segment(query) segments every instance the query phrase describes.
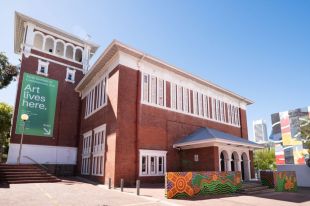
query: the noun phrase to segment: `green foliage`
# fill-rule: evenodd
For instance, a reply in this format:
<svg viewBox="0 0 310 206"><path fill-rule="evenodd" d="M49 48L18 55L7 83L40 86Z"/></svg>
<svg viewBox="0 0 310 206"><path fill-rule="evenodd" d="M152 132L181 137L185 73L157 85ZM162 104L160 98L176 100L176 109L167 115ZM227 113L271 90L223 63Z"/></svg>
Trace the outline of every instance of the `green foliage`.
<svg viewBox="0 0 310 206"><path fill-rule="evenodd" d="M267 148L263 149L257 150L254 152L254 167L259 170L275 170L276 166L275 157L275 152L274 148Z"/></svg>
<svg viewBox="0 0 310 206"><path fill-rule="evenodd" d="M6 150L7 152L9 140L10 135L11 121L11 120L13 112L13 108L9 105L5 103L1 103L0 101L0 159L1 161L1 156L3 152L3 148L5 152Z"/></svg>
<svg viewBox="0 0 310 206"><path fill-rule="evenodd" d="M0 89L4 88L8 85L9 85L12 80L14 80L14 77L16 77L18 73L18 72L17 68L9 63L8 59L4 53L0 52Z"/></svg>

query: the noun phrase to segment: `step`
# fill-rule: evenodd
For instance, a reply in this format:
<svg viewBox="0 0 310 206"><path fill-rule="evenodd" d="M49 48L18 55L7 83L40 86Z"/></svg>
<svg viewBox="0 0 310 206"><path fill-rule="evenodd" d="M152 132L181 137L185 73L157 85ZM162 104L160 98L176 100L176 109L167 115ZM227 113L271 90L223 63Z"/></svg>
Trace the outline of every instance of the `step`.
<svg viewBox="0 0 310 206"><path fill-rule="evenodd" d="M30 176L26 177L8 177L5 179L6 181L15 180L49 180L53 179L51 180L57 179L57 178L49 176L45 177L47 176L35 177L35 176L33 177Z"/></svg>
<svg viewBox="0 0 310 206"><path fill-rule="evenodd" d="M2 175L21 174L19 175L33 174L48 174L47 172L43 171L19 171L17 172L0 172L0 176Z"/></svg>
<svg viewBox="0 0 310 206"><path fill-rule="evenodd" d="M264 185L258 184L245 184L247 185L243 184L241 188L245 188L243 189L247 188L260 187Z"/></svg>
<svg viewBox="0 0 310 206"><path fill-rule="evenodd" d="M40 176L41 177L46 176L53 177L52 175L45 173L32 173L20 174L12 173L14 174L10 174L0 175L0 177L6 179L4 178L13 177L32 177L36 176L36 177Z"/></svg>
<svg viewBox="0 0 310 206"><path fill-rule="evenodd" d="M268 189L270 188L267 186L261 186L259 187L255 187L247 188L245 189L241 188L241 191L247 191L245 192L250 191L256 191Z"/></svg>
<svg viewBox="0 0 310 206"><path fill-rule="evenodd" d="M52 180L15 180L8 181L6 182L10 184L14 184L29 183L51 183L60 182L62 181L58 179L54 179Z"/></svg>
<svg viewBox="0 0 310 206"><path fill-rule="evenodd" d="M252 195L263 194L268 193L275 192L274 189L264 189L266 190L252 191L244 192L240 192L241 194Z"/></svg>
<svg viewBox="0 0 310 206"><path fill-rule="evenodd" d="M18 172L29 171L27 172L32 171L44 171L44 170L37 168L6 168L8 169L3 169L1 170L0 168L0 173L11 172Z"/></svg>

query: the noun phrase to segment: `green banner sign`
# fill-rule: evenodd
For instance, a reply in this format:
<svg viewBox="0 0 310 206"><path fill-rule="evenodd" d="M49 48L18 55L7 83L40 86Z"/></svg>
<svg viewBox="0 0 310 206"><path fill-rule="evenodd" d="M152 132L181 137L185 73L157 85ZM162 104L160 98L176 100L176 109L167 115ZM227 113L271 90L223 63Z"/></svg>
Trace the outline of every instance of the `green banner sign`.
<svg viewBox="0 0 310 206"><path fill-rule="evenodd" d="M22 84L18 113L16 127L16 134L21 134L23 129L23 122L21 119L22 114L29 114L29 119L26 123L25 127L24 134L30 135L52 137L53 135L54 121L56 102L58 87L58 81L27 73L24 73Z"/></svg>

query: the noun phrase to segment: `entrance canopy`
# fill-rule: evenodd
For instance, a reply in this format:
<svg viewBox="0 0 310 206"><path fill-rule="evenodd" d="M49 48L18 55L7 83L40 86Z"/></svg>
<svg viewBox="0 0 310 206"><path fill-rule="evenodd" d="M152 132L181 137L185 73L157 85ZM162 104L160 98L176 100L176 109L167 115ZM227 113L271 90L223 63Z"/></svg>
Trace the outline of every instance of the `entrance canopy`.
<svg viewBox="0 0 310 206"><path fill-rule="evenodd" d="M251 149L259 148L263 148L263 146L243 138L226 133L222 132L218 130L205 127L204 128L200 128L198 129L193 133L187 136L182 138L173 145L173 148L187 149L198 148L221 145L229 145L237 147L245 147Z"/></svg>

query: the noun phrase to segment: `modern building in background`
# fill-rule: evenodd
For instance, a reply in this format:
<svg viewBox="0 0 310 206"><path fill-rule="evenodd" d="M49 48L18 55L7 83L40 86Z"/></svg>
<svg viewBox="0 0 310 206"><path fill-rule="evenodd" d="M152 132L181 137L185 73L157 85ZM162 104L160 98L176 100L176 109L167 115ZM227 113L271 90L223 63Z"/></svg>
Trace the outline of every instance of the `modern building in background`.
<svg viewBox="0 0 310 206"><path fill-rule="evenodd" d="M106 184L111 177L112 185L118 185L122 177L127 184L134 184L138 178L143 182L164 182L165 171L241 171L243 180L254 178L253 149L263 147L248 140L246 109L252 101L224 88L195 76L115 40L105 50L92 67L88 68L89 59L97 49L97 45L21 14L17 12L15 23L15 51L22 55L22 60L13 123L12 135L9 151L8 163L16 163L23 124L20 120L21 113L27 113L29 117L26 126L21 163L38 163L71 171L90 179Z"/></svg>
<svg viewBox="0 0 310 206"><path fill-rule="evenodd" d="M255 120L257 121L253 121L253 130L254 138L254 142L259 143L267 143L268 141L267 130L267 126L265 122L266 121L260 120Z"/></svg>
<svg viewBox="0 0 310 206"><path fill-rule="evenodd" d="M301 126L307 122L310 117L310 107L306 107L277 113L271 115L272 127L272 133L269 139L274 142L275 148L277 169L281 171L283 170L296 171L299 185L310 186L310 168L306 166L306 161L309 157L308 149L305 143L305 139L301 133Z"/></svg>

